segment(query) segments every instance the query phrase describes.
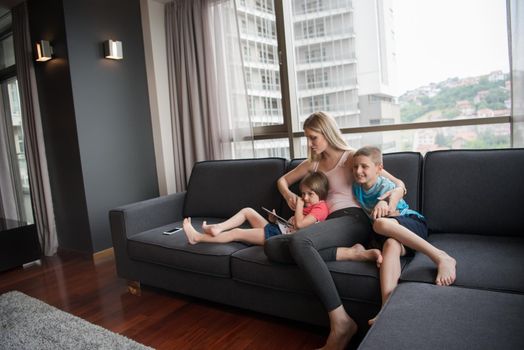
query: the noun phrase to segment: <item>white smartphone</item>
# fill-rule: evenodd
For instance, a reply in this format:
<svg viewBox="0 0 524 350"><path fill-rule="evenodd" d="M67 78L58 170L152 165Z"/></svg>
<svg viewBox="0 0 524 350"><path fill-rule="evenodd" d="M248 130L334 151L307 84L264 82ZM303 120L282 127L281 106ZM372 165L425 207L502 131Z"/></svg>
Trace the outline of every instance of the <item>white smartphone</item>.
<svg viewBox="0 0 524 350"><path fill-rule="evenodd" d="M168 230L164 231L163 234L168 235L170 235L179 231L183 230L183 228L179 227L175 227L175 228Z"/></svg>

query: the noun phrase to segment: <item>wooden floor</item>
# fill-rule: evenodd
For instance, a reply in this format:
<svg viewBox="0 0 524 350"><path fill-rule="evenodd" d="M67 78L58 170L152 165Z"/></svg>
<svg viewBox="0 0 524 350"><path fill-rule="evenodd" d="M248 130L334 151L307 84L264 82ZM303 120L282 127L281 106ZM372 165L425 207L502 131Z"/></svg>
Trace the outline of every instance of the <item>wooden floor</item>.
<svg viewBox="0 0 524 350"><path fill-rule="evenodd" d="M128 293L126 282L116 276L114 257L110 255L95 260L75 253L63 252L56 256L43 259L41 265L15 269L0 273L0 294L13 290L17 290L98 325L156 349L312 349L322 346L328 330L208 302L149 287L142 287L142 296L135 296Z"/></svg>

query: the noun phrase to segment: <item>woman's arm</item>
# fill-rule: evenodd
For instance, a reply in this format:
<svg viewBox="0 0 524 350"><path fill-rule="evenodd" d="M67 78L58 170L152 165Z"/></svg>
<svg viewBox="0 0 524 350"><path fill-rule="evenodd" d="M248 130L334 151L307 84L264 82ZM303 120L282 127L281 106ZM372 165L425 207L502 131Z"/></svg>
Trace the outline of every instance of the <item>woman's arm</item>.
<svg viewBox="0 0 524 350"><path fill-rule="evenodd" d="M300 181L308 172L311 166L311 162L306 159L297 166L297 167L285 174L277 180L277 186L279 191L285 200L290 208L295 212L297 199L298 198L296 194L289 190L289 187L298 181Z"/></svg>

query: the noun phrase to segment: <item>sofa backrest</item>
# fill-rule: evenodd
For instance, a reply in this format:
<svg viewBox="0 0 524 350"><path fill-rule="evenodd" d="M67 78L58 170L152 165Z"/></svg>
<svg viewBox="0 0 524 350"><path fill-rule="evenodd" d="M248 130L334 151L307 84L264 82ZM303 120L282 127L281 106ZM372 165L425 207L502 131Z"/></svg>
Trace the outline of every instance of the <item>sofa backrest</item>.
<svg viewBox="0 0 524 350"><path fill-rule="evenodd" d="M405 198L411 209L420 210L420 191L422 167L423 156L417 152L398 152L396 153L387 153L383 155L384 167L389 173L403 181L407 188L408 192ZM290 161L286 169L286 172L292 170L302 162L305 158L298 158ZM284 201L281 211L287 215L291 215L291 212L287 206L287 205ZM291 190L298 194L299 192L298 183L291 186Z"/></svg>
<svg viewBox="0 0 524 350"><path fill-rule="evenodd" d="M524 236L520 210L524 207L522 203L524 196L524 186L522 178L524 171L524 149L501 149L497 150L456 150L428 152L425 157L423 171L423 211L428 223L428 227L432 233L456 233L513 236Z"/></svg>
<svg viewBox="0 0 524 350"><path fill-rule="evenodd" d="M383 155L384 169L397 178L403 181L407 190L407 194L404 198L411 209L420 211L420 202L421 204L420 194L422 171L423 156L418 152L397 152L395 153L386 153Z"/></svg>
<svg viewBox="0 0 524 350"><path fill-rule="evenodd" d="M282 158L262 158L256 159L222 160L197 162L194 166L189 180L183 213L184 217L208 217L225 218L231 216L244 207L251 207L263 214L261 207L272 208L279 208L281 203L281 197L278 191L276 183L279 177L283 175L287 161Z"/></svg>

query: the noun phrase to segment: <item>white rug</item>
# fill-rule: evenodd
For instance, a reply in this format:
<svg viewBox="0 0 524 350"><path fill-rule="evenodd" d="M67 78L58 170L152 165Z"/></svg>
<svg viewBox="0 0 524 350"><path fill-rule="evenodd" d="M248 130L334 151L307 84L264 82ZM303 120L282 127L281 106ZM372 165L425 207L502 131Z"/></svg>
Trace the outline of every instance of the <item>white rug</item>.
<svg viewBox="0 0 524 350"><path fill-rule="evenodd" d="M60 310L41 301L17 291L12 291L0 295L0 348L8 350L51 349L132 349L141 350L152 349L125 337L88 322L80 318Z"/></svg>

